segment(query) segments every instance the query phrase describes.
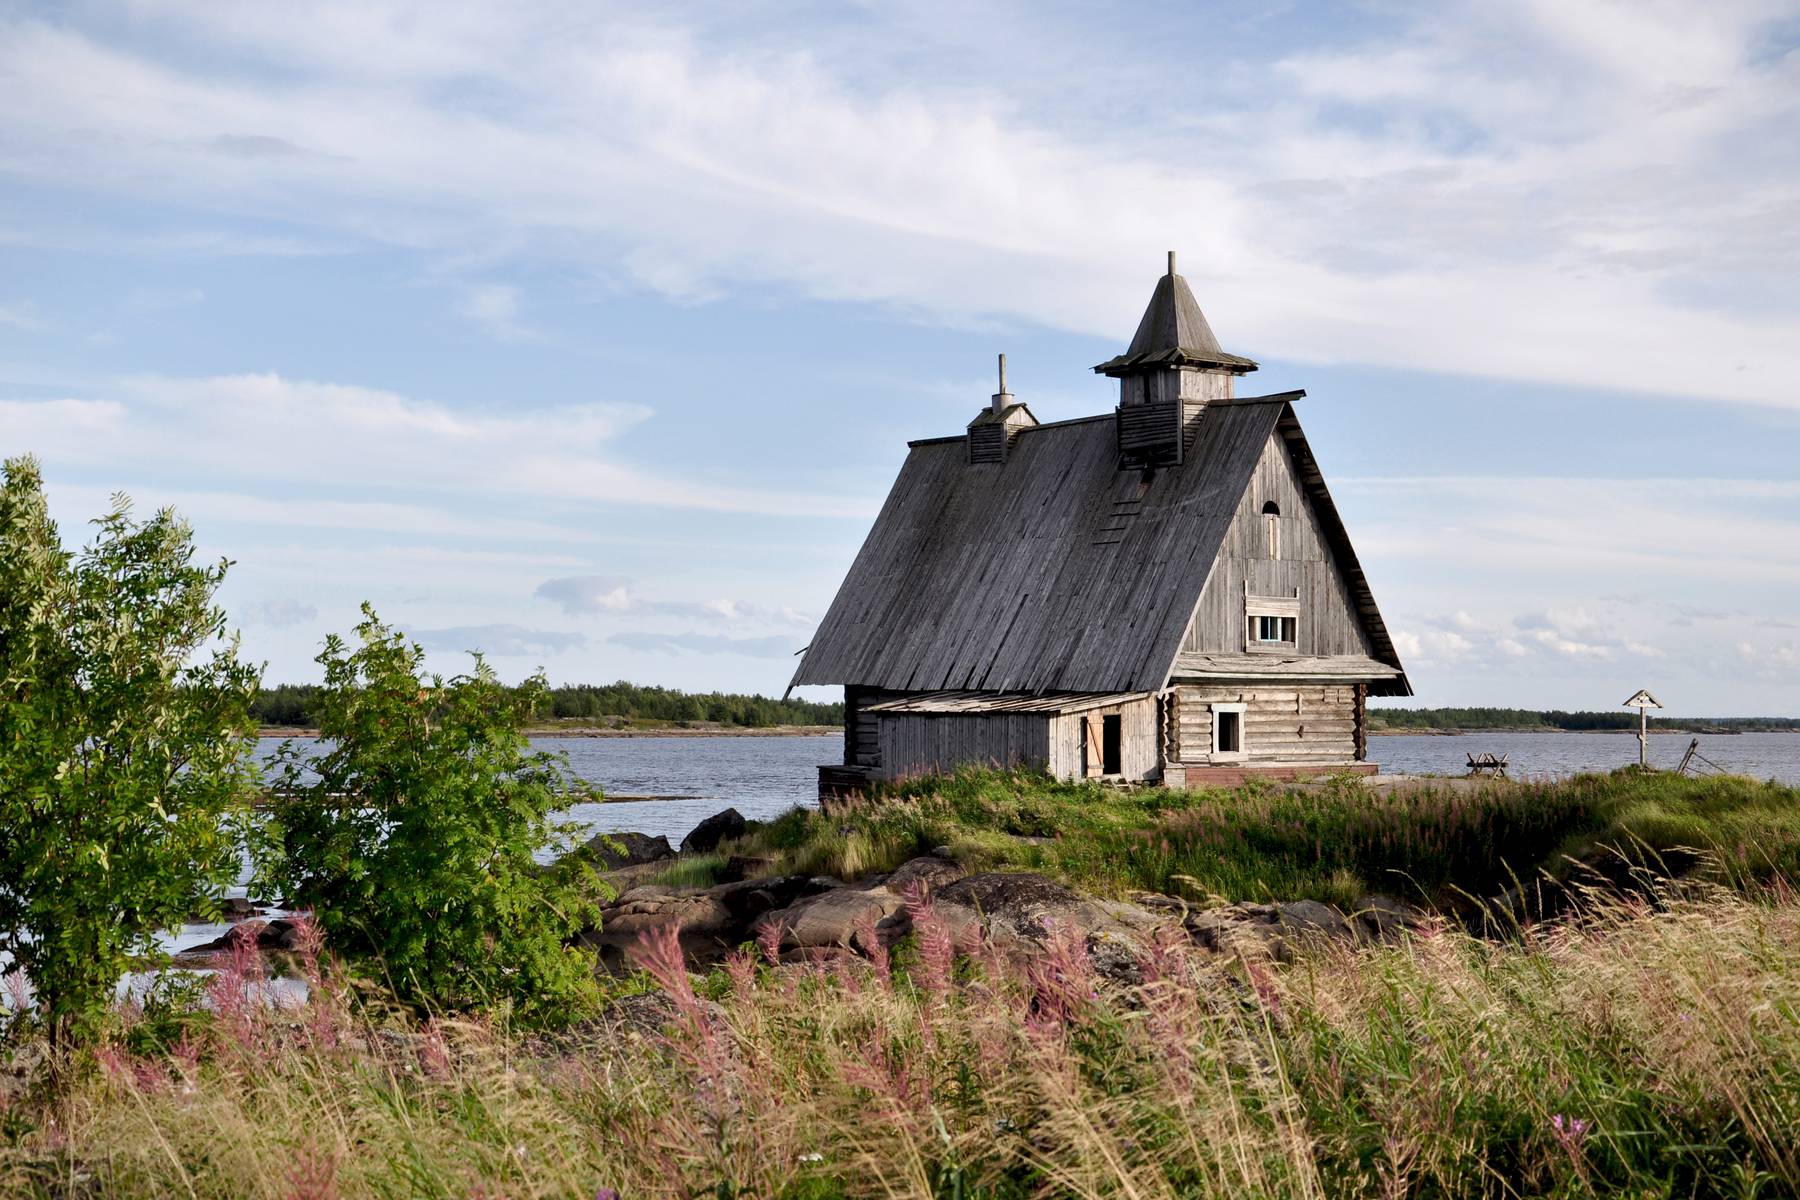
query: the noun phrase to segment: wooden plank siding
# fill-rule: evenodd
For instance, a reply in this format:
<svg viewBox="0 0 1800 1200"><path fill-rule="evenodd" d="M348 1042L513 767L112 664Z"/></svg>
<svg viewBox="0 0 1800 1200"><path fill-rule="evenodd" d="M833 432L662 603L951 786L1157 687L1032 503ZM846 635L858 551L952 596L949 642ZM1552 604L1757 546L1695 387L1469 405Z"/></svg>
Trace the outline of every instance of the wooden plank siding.
<svg viewBox="0 0 1800 1200"><path fill-rule="evenodd" d="M1044 768L1050 760L1051 716L1040 714L900 714L880 714L881 771L885 778L897 779L929 774L948 774L962 766Z"/></svg>
<svg viewBox="0 0 1800 1200"><path fill-rule="evenodd" d="M1244 704L1243 758L1231 757L1230 765L1332 765L1359 762L1357 729L1361 704L1357 685L1294 687L1257 683L1206 687L1182 685L1173 689L1172 741L1177 748L1178 762L1187 765L1209 765L1212 761L1212 704Z"/></svg>
<svg viewBox="0 0 1800 1200"><path fill-rule="evenodd" d="M1159 703L1152 697L1122 705L1062 715L1053 718L1050 734L1049 772L1059 778L1073 779L1083 777L1086 722L1091 719L1098 725L1107 714L1121 716L1121 771L1111 778L1126 781L1149 781L1160 777L1162 762L1160 743Z"/></svg>
<svg viewBox="0 0 1800 1200"><path fill-rule="evenodd" d="M878 777L892 779L950 773L962 766L1023 767L1045 770L1058 778L1082 778L1087 772L1084 751L1086 724L1091 719L1097 729L1109 714L1121 718L1121 771L1110 779L1138 781L1156 779L1161 769L1159 706L1156 697L1144 698L1072 712L927 713L862 711L861 721L875 723L877 748L850 764L869 768Z"/></svg>
<svg viewBox="0 0 1800 1200"><path fill-rule="evenodd" d="M1247 638L1246 596L1285 598L1298 596L1298 641L1291 652L1300 656L1371 656L1371 645L1331 550L1320 536L1317 513L1298 476L1283 437L1270 435L1221 544L1218 559L1183 640L1182 653L1241 654L1254 648ZM1272 501L1280 507L1279 557L1270 559L1263 505Z"/></svg>

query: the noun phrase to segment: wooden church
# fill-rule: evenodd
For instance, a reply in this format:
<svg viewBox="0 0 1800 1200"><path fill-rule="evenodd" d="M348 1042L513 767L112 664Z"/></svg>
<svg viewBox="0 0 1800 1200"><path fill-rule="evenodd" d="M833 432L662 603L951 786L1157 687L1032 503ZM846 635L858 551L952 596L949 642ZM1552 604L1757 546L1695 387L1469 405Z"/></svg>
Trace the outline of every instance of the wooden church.
<svg viewBox="0 0 1800 1200"><path fill-rule="evenodd" d="M1058 776L1187 785L1377 769L1366 761L1366 698L1412 694L1400 661L1294 410L1303 392L1239 397L1236 382L1258 364L1222 350L1171 255L1128 350L1093 369L1120 382L1119 405L1112 413L1043 424L1007 390L1002 356L999 391L961 435L917 441L793 679L794 685L844 685L846 702L844 762L821 767L821 794L846 794L865 784L975 765L1032 765Z"/></svg>

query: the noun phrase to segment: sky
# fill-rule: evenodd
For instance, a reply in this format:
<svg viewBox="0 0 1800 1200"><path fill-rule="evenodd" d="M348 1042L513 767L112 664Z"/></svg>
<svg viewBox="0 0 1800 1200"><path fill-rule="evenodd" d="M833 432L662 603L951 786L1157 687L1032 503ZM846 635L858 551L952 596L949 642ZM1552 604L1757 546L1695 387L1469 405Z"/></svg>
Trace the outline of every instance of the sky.
<svg viewBox="0 0 1800 1200"><path fill-rule="evenodd" d="M994 354L1007 353L1011 390L1045 421L1109 411L1117 388L1090 368L1124 349L1172 247L1224 347L1262 363L1241 392L1308 391L1298 410L1422 703L1606 709L1647 685L1674 715L1800 714L1800 4L1454 0L1430 4L654 4L374 0L219 5L208 0L0 3L0 453L38 455L65 538L78 544L115 491L189 517L205 554L234 562L220 597L268 682L316 680L321 639L351 629L365 600L454 672L479 647L503 675L780 693L914 438L958 433L992 393Z"/></svg>

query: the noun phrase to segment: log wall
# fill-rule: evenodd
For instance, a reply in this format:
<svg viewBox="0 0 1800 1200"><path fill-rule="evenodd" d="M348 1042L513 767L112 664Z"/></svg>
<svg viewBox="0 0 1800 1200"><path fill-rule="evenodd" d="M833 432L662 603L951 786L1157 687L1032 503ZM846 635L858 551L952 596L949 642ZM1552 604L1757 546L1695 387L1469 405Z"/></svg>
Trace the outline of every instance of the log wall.
<svg viewBox="0 0 1800 1200"><path fill-rule="evenodd" d="M1212 704L1221 703L1244 704L1243 756L1220 760L1230 764L1289 764L1312 765L1345 764L1358 761L1359 692L1357 686L1269 686L1261 684L1232 684L1221 686L1178 686L1172 693L1169 739L1176 761L1190 765L1212 764Z"/></svg>

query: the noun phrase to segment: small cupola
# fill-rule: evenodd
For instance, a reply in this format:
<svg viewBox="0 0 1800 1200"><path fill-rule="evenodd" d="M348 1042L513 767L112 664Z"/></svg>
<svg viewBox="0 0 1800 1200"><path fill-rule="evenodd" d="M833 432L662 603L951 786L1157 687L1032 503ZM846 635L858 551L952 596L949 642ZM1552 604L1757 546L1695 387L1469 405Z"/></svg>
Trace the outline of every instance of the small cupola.
<svg viewBox="0 0 1800 1200"><path fill-rule="evenodd" d="M1006 357L1001 353L998 357L999 390L991 397L990 404L967 427L968 460L971 464L986 463L1004 463L1020 431L1039 423L1025 405L1018 402L1008 389L1006 375Z"/></svg>
<svg viewBox="0 0 1800 1200"><path fill-rule="evenodd" d="M1175 251L1168 251L1167 272L1157 283L1148 306L1126 352L1094 367L1094 371L1120 380L1119 427L1122 466L1181 462L1186 441L1207 402L1232 397L1235 378L1257 369L1256 361L1223 351L1185 279L1177 273Z"/></svg>

